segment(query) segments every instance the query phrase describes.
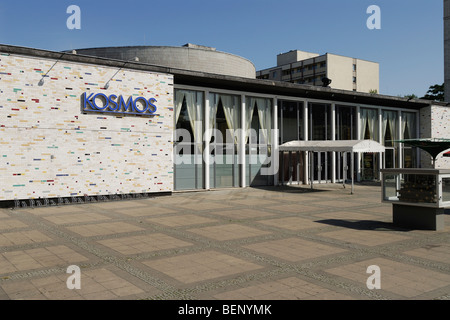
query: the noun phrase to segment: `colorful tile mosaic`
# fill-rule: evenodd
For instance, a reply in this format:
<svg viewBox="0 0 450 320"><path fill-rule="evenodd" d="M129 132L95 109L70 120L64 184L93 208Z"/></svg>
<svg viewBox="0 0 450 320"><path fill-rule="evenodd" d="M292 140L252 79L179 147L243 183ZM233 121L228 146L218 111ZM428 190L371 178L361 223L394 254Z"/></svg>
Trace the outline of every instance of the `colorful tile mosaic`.
<svg viewBox="0 0 450 320"><path fill-rule="evenodd" d="M0 201L7 200L136 193L170 192L173 188L173 164L172 160L173 140L173 76L171 75L68 62L13 55L0 55L0 174ZM158 109L155 115L149 117L135 116L118 116L95 113L82 114L82 96L84 92L111 94L135 97L155 98Z"/></svg>

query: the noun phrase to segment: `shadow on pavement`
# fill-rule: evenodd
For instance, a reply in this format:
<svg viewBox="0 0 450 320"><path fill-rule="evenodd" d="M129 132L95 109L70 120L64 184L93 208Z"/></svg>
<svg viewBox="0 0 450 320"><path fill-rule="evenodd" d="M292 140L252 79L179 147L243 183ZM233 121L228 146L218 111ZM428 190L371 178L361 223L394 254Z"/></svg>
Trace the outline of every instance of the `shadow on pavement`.
<svg viewBox="0 0 450 320"><path fill-rule="evenodd" d="M310 186L303 185L299 186L284 185L282 186L251 186L251 188L259 190L278 192L293 193L308 193L325 192L330 190L315 189L311 189Z"/></svg>
<svg viewBox="0 0 450 320"><path fill-rule="evenodd" d="M330 219L326 219L324 220L319 220L314 222L316 222L336 226L352 229L361 230L387 231L400 231L404 232L413 231L408 229L397 227L392 223L384 222L380 221L366 220L352 220Z"/></svg>

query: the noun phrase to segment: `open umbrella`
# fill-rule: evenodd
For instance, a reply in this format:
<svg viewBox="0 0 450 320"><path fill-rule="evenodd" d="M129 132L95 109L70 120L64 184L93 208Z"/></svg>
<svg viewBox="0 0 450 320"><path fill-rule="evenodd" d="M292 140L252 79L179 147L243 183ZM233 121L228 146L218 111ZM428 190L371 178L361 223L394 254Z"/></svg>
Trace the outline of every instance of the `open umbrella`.
<svg viewBox="0 0 450 320"><path fill-rule="evenodd" d="M415 147L417 147L425 151L431 155L433 159L433 165L434 167L437 156L441 153L449 149L450 149L450 139L432 138L427 139L415 139L397 140L393 142L403 143Z"/></svg>

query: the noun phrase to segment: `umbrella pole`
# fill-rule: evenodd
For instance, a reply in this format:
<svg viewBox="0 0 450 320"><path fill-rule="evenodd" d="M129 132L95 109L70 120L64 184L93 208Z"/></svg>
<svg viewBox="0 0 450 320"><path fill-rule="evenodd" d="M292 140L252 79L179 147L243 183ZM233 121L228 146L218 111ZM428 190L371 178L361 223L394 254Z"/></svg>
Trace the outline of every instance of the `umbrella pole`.
<svg viewBox="0 0 450 320"><path fill-rule="evenodd" d="M351 194L355 193L354 192L354 154L355 153L351 152L351 173L352 181Z"/></svg>
<svg viewBox="0 0 450 320"><path fill-rule="evenodd" d="M310 164L310 177L311 191L313 188L313 180L314 176L313 178L314 170L314 162L313 164L314 160L313 153L312 151L309 152Z"/></svg>

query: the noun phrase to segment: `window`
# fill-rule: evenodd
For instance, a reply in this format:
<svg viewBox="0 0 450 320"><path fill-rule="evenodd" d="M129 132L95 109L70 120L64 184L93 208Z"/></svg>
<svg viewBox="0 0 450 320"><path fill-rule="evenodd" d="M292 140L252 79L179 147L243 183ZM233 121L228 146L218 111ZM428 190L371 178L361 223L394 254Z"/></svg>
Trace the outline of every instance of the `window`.
<svg viewBox="0 0 450 320"><path fill-rule="evenodd" d="M346 106L336 105L336 129L335 136L336 140L355 140L357 137L356 127L357 123L356 116L356 108L351 106Z"/></svg>
<svg viewBox="0 0 450 320"><path fill-rule="evenodd" d="M295 140L304 140L303 127L303 102L286 101L282 100L280 103L279 114L279 124L280 134L279 138L281 143L283 143Z"/></svg>
<svg viewBox="0 0 450 320"><path fill-rule="evenodd" d="M353 64L353 71L356 71L357 69L357 68L356 64Z"/></svg>
<svg viewBox="0 0 450 320"><path fill-rule="evenodd" d="M175 90L175 119L176 133L174 151L174 156L177 160L174 169L174 190L180 190L201 189L204 187L202 158L202 140L204 124L203 115L204 105L203 92L184 90Z"/></svg>
<svg viewBox="0 0 450 320"><path fill-rule="evenodd" d="M353 77L353 83L356 83L357 82L357 78L355 77Z"/></svg>

